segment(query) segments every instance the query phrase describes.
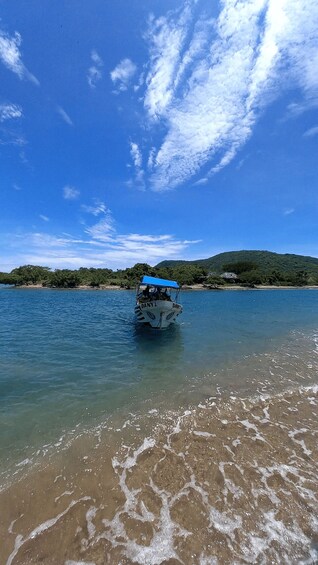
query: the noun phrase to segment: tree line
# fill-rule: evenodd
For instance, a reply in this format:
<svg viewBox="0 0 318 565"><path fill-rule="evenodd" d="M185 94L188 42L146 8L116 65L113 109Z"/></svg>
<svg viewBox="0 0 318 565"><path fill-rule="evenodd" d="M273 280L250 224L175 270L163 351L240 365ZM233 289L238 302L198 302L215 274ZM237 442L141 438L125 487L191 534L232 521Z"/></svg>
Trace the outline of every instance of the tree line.
<svg viewBox="0 0 318 565"><path fill-rule="evenodd" d="M170 267L152 267L145 263L137 263L133 267L116 271L106 268L79 268L78 270L62 269L53 270L48 267L29 265L25 265L14 269L9 273L0 272L0 284L8 284L17 286L38 285L54 288L75 288L81 286L88 286L92 288L98 288L104 285L117 286L128 289L134 288L142 276L146 275L178 281L180 285L204 284L208 288L216 288L236 283L243 286L252 287L256 285L300 286L313 285L318 285L318 275L305 270L287 272L276 269L263 272L256 263L247 261L222 264L222 272L211 272L205 267L189 264ZM230 280L223 278L223 272L235 273L235 277Z"/></svg>

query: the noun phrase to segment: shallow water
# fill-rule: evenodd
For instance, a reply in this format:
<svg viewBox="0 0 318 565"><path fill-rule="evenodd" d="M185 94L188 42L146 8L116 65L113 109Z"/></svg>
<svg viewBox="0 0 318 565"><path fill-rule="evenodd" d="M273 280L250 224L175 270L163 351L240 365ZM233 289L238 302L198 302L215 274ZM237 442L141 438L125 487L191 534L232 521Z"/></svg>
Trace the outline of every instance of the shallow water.
<svg viewBox="0 0 318 565"><path fill-rule="evenodd" d="M0 546L3 563L140 563L144 564L285 563L316 563L318 558L317 489L317 443L318 295L317 291L211 292L183 293L184 312L177 327L159 333L136 327L132 317L134 294L127 292L12 291L0 290L0 299L6 326L2 322L1 349L0 412L3 490L0 494Z"/></svg>

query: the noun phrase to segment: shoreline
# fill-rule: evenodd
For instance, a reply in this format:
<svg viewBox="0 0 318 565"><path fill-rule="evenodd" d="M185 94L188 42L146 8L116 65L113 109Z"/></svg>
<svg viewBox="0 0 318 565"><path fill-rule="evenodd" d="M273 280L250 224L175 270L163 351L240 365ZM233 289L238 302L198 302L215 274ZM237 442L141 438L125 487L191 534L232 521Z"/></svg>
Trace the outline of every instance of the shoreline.
<svg viewBox="0 0 318 565"><path fill-rule="evenodd" d="M256 285L252 287L248 287L239 285L230 285L214 287L210 287L202 284L195 284L193 285L185 285L181 287L181 290L186 291L241 291L268 290L318 290L318 285L293 286L281 285ZM124 288L119 285L100 285L100 287L92 287L88 285L80 285L74 288L63 288L42 286L42 284L31 284L27 285L21 285L17 286L11 285L3 285L15 289L29 290L27 289L56 290L72 290L76 291L89 290L100 291L109 290L134 291L134 288Z"/></svg>
<svg viewBox="0 0 318 565"><path fill-rule="evenodd" d="M317 389L313 386L264 396L224 398L220 395L210 397L186 410L166 411L158 429L158 408L143 414L131 415L129 428L102 425L74 439L65 451L56 452L47 460L25 470L17 481L11 482L0 492L1 504L4 510L0 523L5 561L20 563L46 561L47 555L54 554L61 563L91 563L103 565L106 553L114 564L119 564L128 556L141 565L146 551L152 563L159 562L162 549L160 539L169 539L167 558L176 555L184 562L201 563L202 557L220 562L230 562L234 556L241 562L248 550L249 562L257 562L265 555L269 560L288 553L288 562L313 557L312 545L317 536L312 518L317 498L315 475L316 447L313 422L317 400ZM260 546L253 544L256 535L263 541ZM279 528L273 540L271 533L278 524ZM43 507L43 492L47 492L46 503ZM297 439L301 425L302 440ZM189 540L182 534L189 531ZM292 449L295 455L293 460L290 455ZM239 529L241 536L234 536Z"/></svg>

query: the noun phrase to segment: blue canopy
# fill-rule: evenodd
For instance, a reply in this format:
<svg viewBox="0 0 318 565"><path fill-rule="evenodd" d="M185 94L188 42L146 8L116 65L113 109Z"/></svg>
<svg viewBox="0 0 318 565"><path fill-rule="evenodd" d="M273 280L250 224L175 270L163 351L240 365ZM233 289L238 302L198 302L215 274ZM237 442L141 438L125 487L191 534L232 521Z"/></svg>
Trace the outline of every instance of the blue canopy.
<svg viewBox="0 0 318 565"><path fill-rule="evenodd" d="M150 285L158 287L173 288L179 289L179 284L175 281L168 280L147 276L143 276L140 284Z"/></svg>

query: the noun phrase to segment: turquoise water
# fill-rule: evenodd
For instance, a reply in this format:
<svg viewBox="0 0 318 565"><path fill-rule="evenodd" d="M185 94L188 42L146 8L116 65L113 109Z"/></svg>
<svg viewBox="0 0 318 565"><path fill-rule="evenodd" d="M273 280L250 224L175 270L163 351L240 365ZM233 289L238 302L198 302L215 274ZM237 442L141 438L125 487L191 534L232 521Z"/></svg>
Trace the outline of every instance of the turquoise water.
<svg viewBox="0 0 318 565"><path fill-rule="evenodd" d="M207 380L212 391L217 385L231 388L232 382L220 382L220 369L236 362L247 355L275 350L278 344L289 339L293 332L307 332L309 336L318 329L318 292L314 290L263 291L183 292L181 297L184 309L178 325L162 332L136 326L133 315L135 293L128 291L73 291L14 289L2 287L0 291L1 322L0 339L0 438L1 460L18 459L27 455L28 451L59 438L60 434L79 425L88 425L119 410L129 412L157 398L186 398L188 390ZM244 387L244 375L236 385Z"/></svg>

